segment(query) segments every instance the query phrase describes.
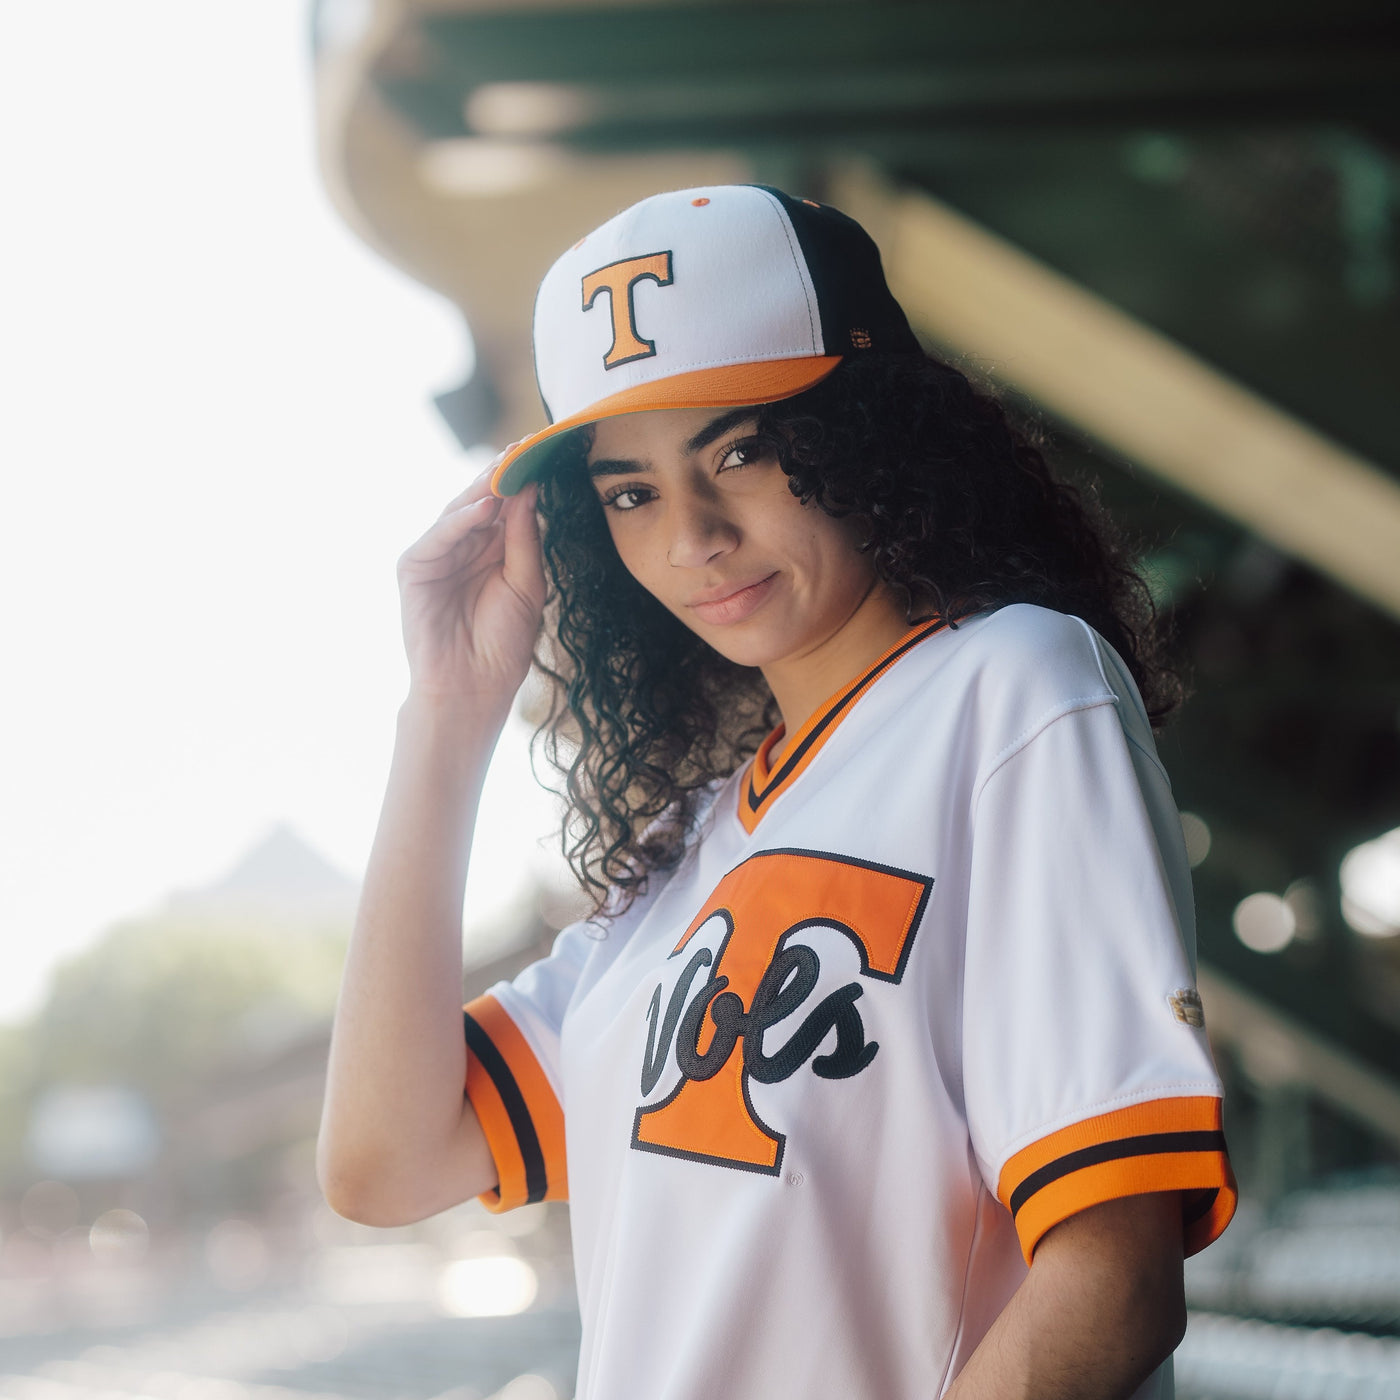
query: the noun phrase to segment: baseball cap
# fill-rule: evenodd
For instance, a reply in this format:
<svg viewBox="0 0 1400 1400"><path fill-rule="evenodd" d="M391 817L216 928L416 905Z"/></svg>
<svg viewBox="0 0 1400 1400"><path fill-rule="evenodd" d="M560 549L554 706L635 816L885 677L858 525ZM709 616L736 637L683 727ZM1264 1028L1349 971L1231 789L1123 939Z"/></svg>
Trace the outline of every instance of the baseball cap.
<svg viewBox="0 0 1400 1400"><path fill-rule="evenodd" d="M920 352L920 345L886 284L877 246L860 225L832 207L761 185L723 185L661 193L642 200L587 235L559 258L543 279L536 300L533 331L536 375L550 425L514 445L496 466L491 487L498 496L513 495L548 470L573 430L610 416L677 407L735 407L790 398L824 379L845 357L873 352Z"/></svg>

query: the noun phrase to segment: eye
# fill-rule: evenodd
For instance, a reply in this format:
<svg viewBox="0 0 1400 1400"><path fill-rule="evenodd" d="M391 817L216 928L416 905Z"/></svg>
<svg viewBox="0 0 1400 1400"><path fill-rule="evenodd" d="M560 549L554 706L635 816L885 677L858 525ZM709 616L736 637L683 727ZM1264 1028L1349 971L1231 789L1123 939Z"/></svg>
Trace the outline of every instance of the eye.
<svg viewBox="0 0 1400 1400"><path fill-rule="evenodd" d="M620 486L601 498L601 503L605 509L610 509L620 512L633 511L655 495L645 486Z"/></svg>
<svg viewBox="0 0 1400 1400"><path fill-rule="evenodd" d="M771 446L761 438L756 436L750 436L733 441L721 450L719 470L728 470L750 465L773 456Z"/></svg>

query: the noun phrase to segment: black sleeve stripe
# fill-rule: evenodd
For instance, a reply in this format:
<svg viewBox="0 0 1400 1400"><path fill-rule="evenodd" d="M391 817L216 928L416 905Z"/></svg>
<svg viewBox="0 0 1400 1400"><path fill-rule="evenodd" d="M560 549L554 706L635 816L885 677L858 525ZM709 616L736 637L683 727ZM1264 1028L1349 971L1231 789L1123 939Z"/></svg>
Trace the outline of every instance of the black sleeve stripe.
<svg viewBox="0 0 1400 1400"><path fill-rule="evenodd" d="M1185 1152L1225 1152L1225 1138L1221 1131L1181 1131L1142 1135L1094 1145L1069 1153L1029 1174L1011 1195L1010 1206L1013 1218L1036 1192L1069 1174L1087 1167L1130 1157Z"/></svg>
<svg viewBox="0 0 1400 1400"><path fill-rule="evenodd" d="M543 1153L536 1129L522 1093L509 1065L486 1033L470 1014L464 1013L464 1033L468 1047L490 1076L499 1094L512 1126L523 1161L528 1203L544 1201L547 1189L547 1174Z"/></svg>

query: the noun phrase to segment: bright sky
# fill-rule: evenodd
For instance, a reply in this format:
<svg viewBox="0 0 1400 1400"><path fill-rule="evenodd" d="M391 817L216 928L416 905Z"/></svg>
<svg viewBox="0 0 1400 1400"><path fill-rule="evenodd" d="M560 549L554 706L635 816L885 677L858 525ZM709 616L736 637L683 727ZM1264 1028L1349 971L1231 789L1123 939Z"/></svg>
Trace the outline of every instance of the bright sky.
<svg viewBox="0 0 1400 1400"><path fill-rule="evenodd" d="M278 0L211 6L180 0L75 0L0 9L0 153L6 214L0 228L0 450L6 493L0 520L0 624L7 661L0 704L0 1021L37 1005L50 967L118 918L157 906L168 892L216 879L275 823L285 821L352 876L363 870L406 678L398 630L394 560L477 470L438 420L429 395L460 380L471 351L453 308L379 261L341 224L322 191L314 162L307 5ZM474 867L469 908L498 909L520 886L554 806L530 780L522 725L503 737L487 793Z"/></svg>

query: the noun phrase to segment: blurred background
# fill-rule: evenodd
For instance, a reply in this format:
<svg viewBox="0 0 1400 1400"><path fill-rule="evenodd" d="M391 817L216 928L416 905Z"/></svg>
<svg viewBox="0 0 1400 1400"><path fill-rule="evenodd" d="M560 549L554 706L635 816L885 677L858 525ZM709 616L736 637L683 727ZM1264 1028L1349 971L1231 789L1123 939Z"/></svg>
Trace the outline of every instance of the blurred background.
<svg viewBox="0 0 1400 1400"><path fill-rule="evenodd" d="M646 193L717 180L757 180L838 205L876 234L892 284L922 337L1043 425L1063 473L1096 487L1133 532L1195 696L1161 741L1194 866L1206 1021L1229 1089L1226 1128L1244 1196L1236 1223L1187 1269L1192 1320L1175 1364L1181 1397L1400 1397L1400 28L1393 6L1367 0L1114 6L1087 0L687 0L328 0L219 7L78 0L0 13L0 134L4 170L0 566L7 681L0 694L0 1396L15 1400L299 1400L566 1400L578 1345L565 1207L532 1207L497 1220L472 1203L403 1231L354 1227L320 1203L311 1166L331 1008L404 680L393 560L500 445L542 422L529 359L528 312L537 280L561 248ZM488 784L468 899L467 995L536 956L576 908L551 839L557 801L533 779L523 714L503 735Z"/></svg>

